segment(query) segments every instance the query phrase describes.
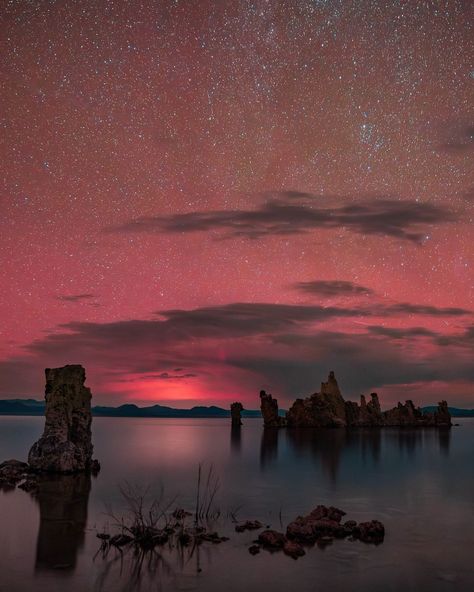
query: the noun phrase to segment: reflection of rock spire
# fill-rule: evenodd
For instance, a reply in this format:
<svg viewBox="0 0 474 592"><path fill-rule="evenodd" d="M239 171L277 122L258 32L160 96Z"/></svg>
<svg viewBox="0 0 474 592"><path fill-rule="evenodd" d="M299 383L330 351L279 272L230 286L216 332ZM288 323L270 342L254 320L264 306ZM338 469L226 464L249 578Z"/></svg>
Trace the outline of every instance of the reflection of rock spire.
<svg viewBox="0 0 474 592"><path fill-rule="evenodd" d="M263 469L272 462L276 460L278 456L278 441L280 430L273 428L269 428L262 431L260 453L260 465L262 469Z"/></svg>
<svg viewBox="0 0 474 592"><path fill-rule="evenodd" d="M39 478L39 488L36 497L39 503L40 517L36 556L36 569L56 569L71 570L75 568L78 552L84 544L84 532L87 520L88 503L91 484L91 477L87 472L73 475L46 475Z"/></svg>
<svg viewBox="0 0 474 592"><path fill-rule="evenodd" d="M231 449L233 453L239 454L241 450L241 438L242 430L240 425L232 425L231 428Z"/></svg>

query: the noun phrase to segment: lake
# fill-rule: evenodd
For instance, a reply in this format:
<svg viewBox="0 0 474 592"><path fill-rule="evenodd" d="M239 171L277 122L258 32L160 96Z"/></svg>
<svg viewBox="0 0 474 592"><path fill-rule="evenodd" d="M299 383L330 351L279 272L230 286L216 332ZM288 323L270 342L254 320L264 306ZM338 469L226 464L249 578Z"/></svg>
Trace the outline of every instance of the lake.
<svg viewBox="0 0 474 592"><path fill-rule="evenodd" d="M0 491L0 591L102 591L141 590L218 592L227 591L347 590L374 591L461 591L474 589L474 473L473 468L474 420L461 418L451 430L424 429L296 430L262 430L262 419L245 419L241 430L231 430L230 420L93 418L94 453L103 466L97 478L82 476L51 479L38 499L21 490ZM112 550L105 559L98 551L97 530L111 529L110 511L119 517L127 510L121 487L148 488L150 497L176 498L173 506L194 509L198 465L202 462L204 475L211 465L221 484L215 500L221 515L214 527L231 539L219 545L204 543L192 554L169 550L142 565L139 573L131 551L122 555ZM247 549L256 536L256 532L236 533L231 518L258 519L280 531L299 514L308 514L318 504L335 505L347 511L346 519L363 520L378 519L386 525L386 540L378 546L340 539L323 549L316 546L296 561L280 553L251 556ZM11 458L26 460L28 449L43 431L43 417L0 417L0 460Z"/></svg>

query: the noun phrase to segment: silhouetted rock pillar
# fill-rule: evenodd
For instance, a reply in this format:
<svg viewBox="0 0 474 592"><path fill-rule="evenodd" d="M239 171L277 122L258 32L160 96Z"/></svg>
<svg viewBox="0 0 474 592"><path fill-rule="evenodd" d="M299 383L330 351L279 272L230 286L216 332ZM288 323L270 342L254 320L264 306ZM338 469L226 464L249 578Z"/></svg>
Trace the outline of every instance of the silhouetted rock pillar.
<svg viewBox="0 0 474 592"><path fill-rule="evenodd" d="M241 403L239 402L235 402L230 405L231 414L231 418L232 426L240 426L242 425L241 416L241 412L243 411L243 407Z"/></svg>
<svg viewBox="0 0 474 592"><path fill-rule="evenodd" d="M260 391L261 411L264 421L264 427L281 427L284 423L283 419L279 417L278 403L277 399L274 399L271 394L267 394L264 390Z"/></svg>
<svg viewBox="0 0 474 592"><path fill-rule="evenodd" d="M449 427L452 425L451 416L449 412L448 405L444 400L438 403L438 409L434 413L434 417L435 425L442 427Z"/></svg>
<svg viewBox="0 0 474 592"><path fill-rule="evenodd" d="M40 471L66 473L88 470L97 468L97 461L92 461L93 447L91 437L91 394L90 389L84 386L85 378L85 369L80 365L69 365L59 368L45 370L46 378L45 399L46 397L45 422L45 428L42 436L32 447L29 453L28 463L33 470Z"/></svg>

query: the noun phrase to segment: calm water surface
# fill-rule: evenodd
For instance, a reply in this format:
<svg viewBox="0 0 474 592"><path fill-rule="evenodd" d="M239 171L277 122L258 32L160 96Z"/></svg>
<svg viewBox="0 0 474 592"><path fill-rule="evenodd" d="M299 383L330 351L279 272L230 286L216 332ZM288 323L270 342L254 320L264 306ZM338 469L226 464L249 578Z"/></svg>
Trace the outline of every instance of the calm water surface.
<svg viewBox="0 0 474 592"><path fill-rule="evenodd" d="M474 589L474 474L473 467L474 421L466 418L450 431L397 429L348 431L340 430L299 430L263 431L260 420L247 419L241 431L231 431L228 420L186 420L95 418L93 424L95 451L103 466L99 476L91 480L84 476L50 479L37 500L22 490L0 493L0 592L32 590L54 592L142 590L218 592L239 590L306 591L360 590L369 591L465 591ZM222 482L217 502L224 516L216 526L220 534L231 535L231 540L220 545L204 545L190 557L167 551L153 566L144 565L137 576L132 555L111 552L106 560L96 554L98 547L96 532L111 522L106 512L124 513L125 504L119 489L127 482L136 486L150 486L150 493L179 496L175 505L193 509L198 463L212 463ZM237 510L239 519L258 519L280 530L299 513L307 513L319 503L336 505L348 511L348 520L380 519L386 525L386 539L380 547L342 540L322 550L317 547L308 550L306 556L295 561L279 553L250 556L247 550L256 533L235 534L227 512ZM25 459L30 445L42 433L43 417L0 417L0 459L14 458Z"/></svg>

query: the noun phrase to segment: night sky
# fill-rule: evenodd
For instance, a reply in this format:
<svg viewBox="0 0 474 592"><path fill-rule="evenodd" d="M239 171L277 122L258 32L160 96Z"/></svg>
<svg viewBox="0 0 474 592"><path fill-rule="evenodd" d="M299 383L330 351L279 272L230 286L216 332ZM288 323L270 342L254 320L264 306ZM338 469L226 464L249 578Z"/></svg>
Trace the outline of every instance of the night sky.
<svg viewBox="0 0 474 592"><path fill-rule="evenodd" d="M1 1L1 84L0 359L0 398L43 396L44 367L82 362L97 403L227 404L237 398L250 408L258 407L258 391L265 387L285 405L289 399L314 392L333 368L345 395L353 397L376 389L384 406L410 397L423 404L446 398L452 404L474 407L473 227L474 191L474 2L470 0L270 0L80 1Z"/></svg>

